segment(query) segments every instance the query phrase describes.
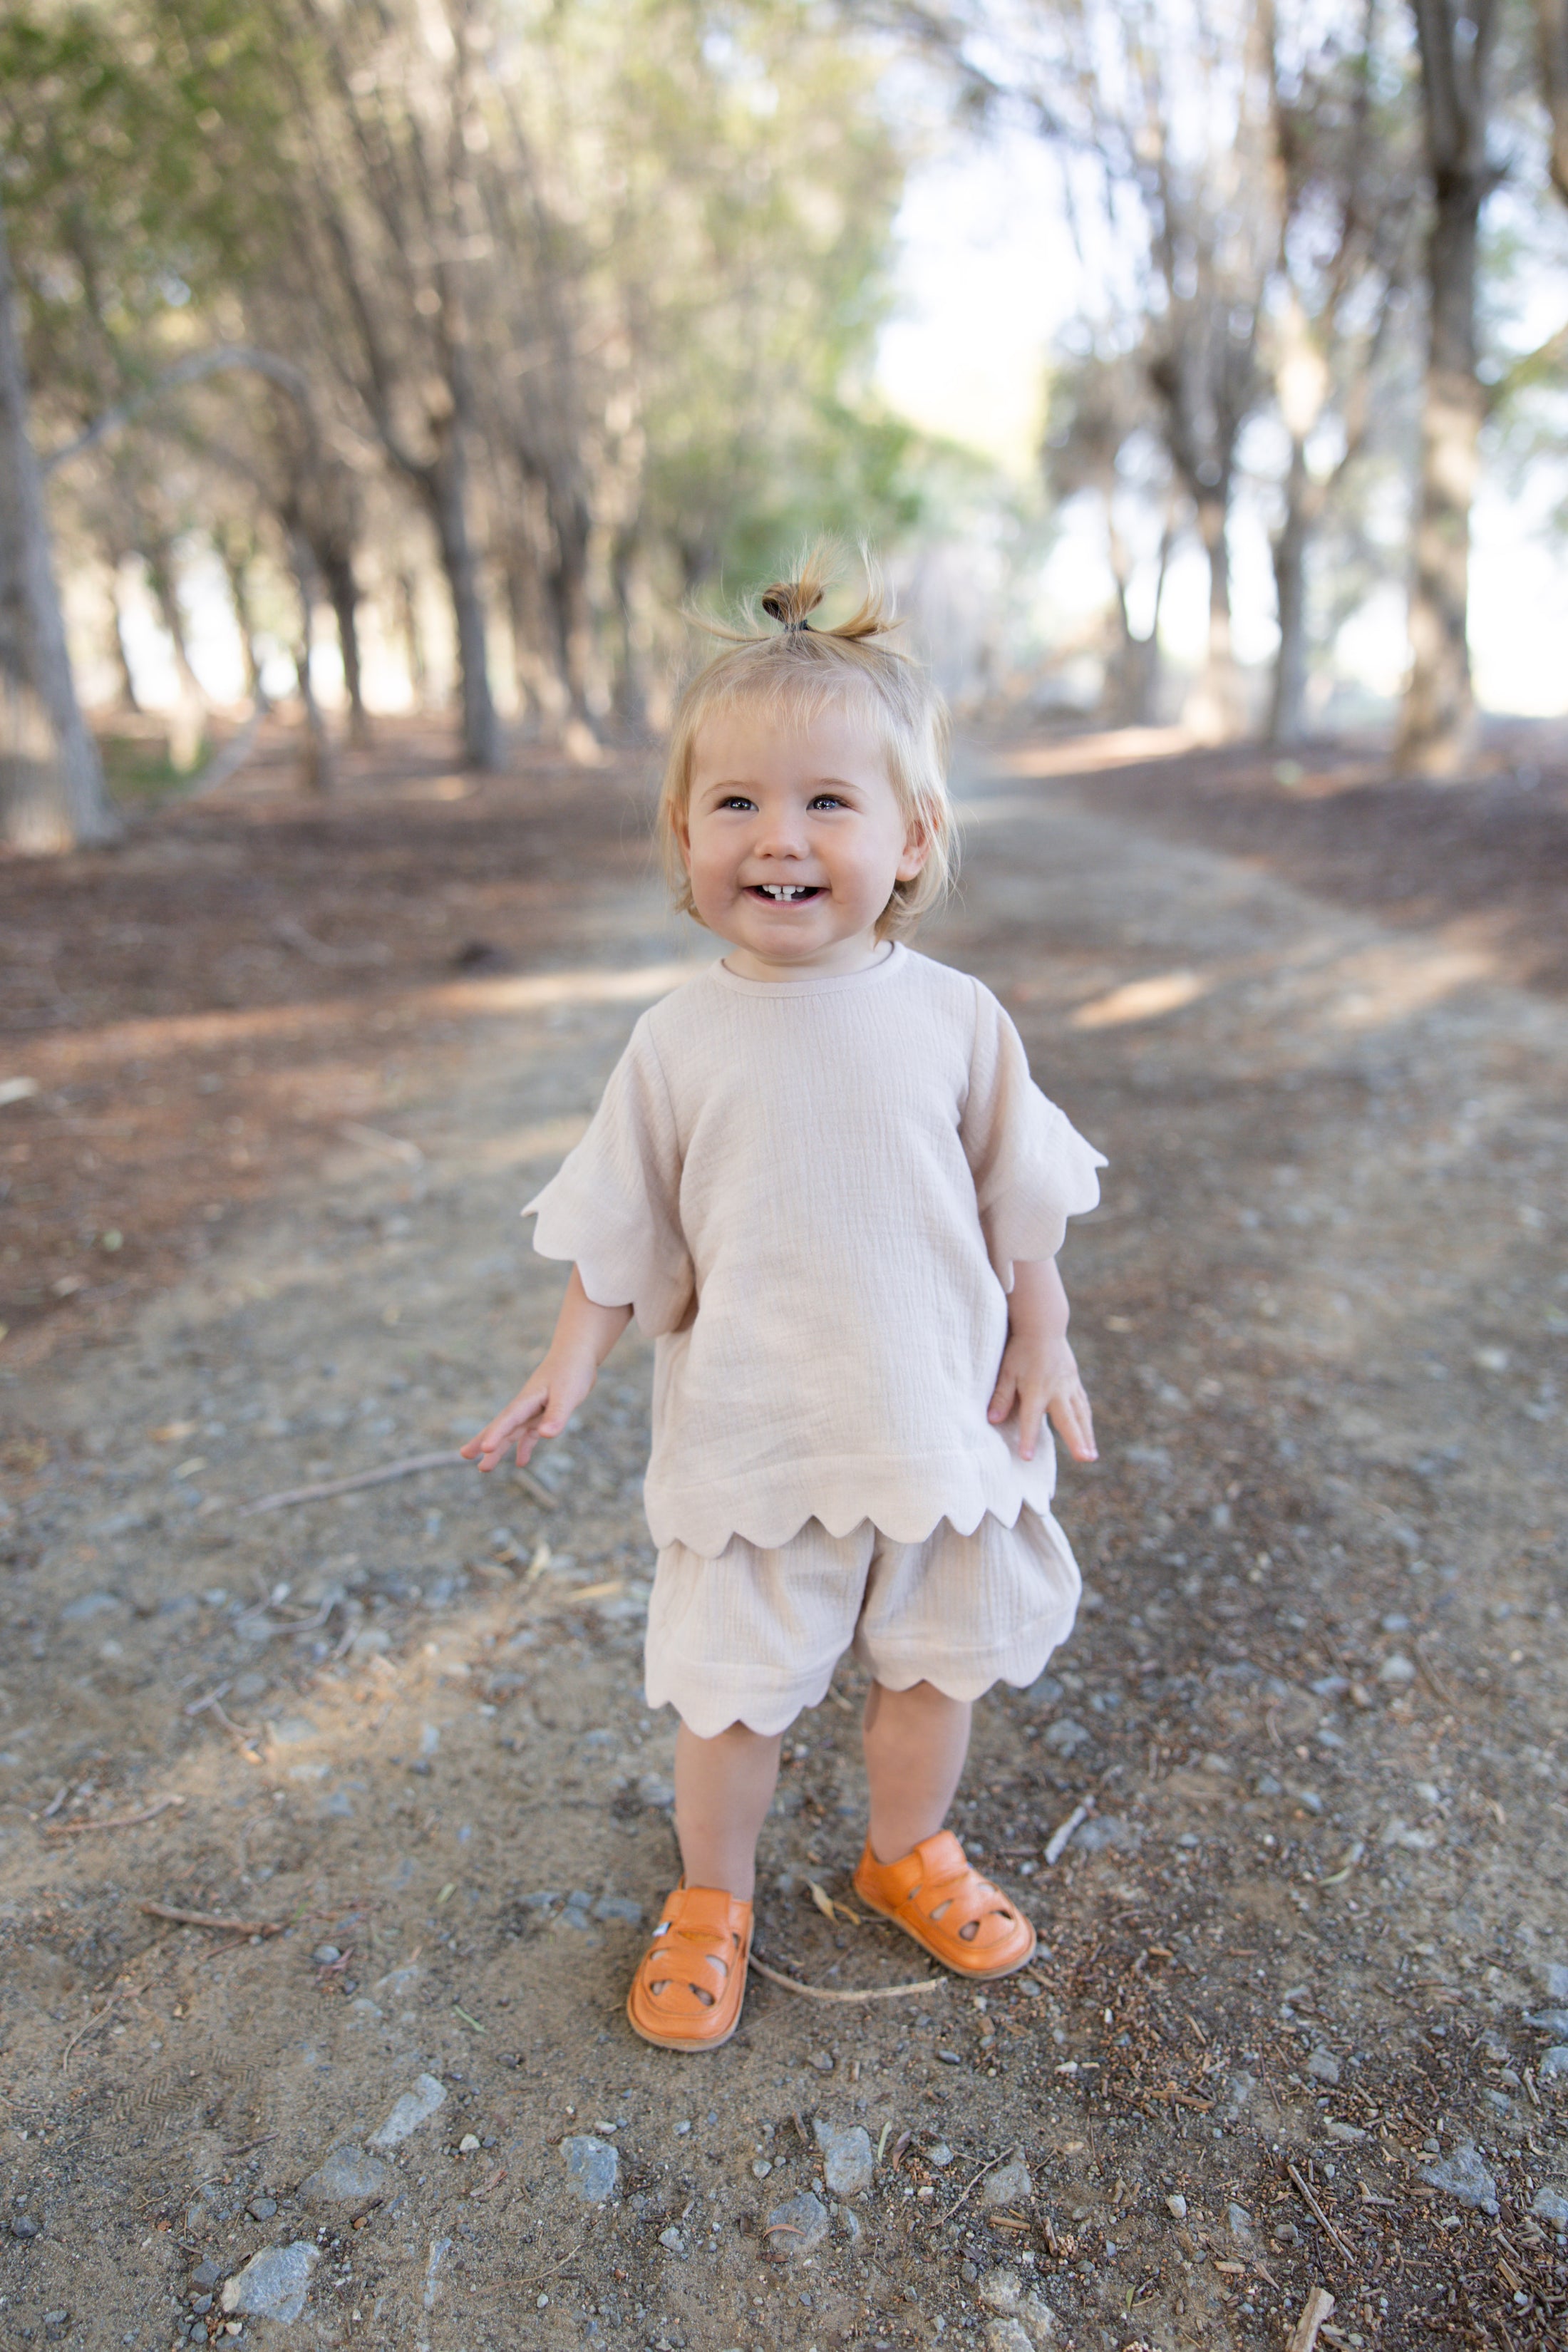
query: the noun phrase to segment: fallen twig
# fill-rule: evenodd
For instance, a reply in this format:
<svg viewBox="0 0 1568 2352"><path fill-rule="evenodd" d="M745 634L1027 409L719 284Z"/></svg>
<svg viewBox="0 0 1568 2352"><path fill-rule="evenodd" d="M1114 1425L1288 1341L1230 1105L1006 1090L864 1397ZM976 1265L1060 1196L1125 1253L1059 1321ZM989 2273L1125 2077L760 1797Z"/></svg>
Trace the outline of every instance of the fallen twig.
<svg viewBox="0 0 1568 2352"><path fill-rule="evenodd" d="M352 1120L339 1122L339 1130L347 1139L364 1145L408 1166L416 1168L425 1165L425 1154L412 1140L394 1136L385 1131Z"/></svg>
<svg viewBox="0 0 1568 2352"><path fill-rule="evenodd" d="M61 2058L62 2073L68 2071L70 2057L79 2045L103 2026L114 2015L123 2001L132 1996L128 1993L114 1994L103 2009L92 2016L80 2031L69 2039L64 2046Z"/></svg>
<svg viewBox="0 0 1568 2352"><path fill-rule="evenodd" d="M238 1936L269 1937L286 1932L286 1923L272 1921L254 1921L169 1906L153 1901L143 1901L139 1907L144 1914L176 1924Z"/></svg>
<svg viewBox="0 0 1568 2352"><path fill-rule="evenodd" d="M1043 1860L1047 1866L1053 1866L1065 1850L1073 1834L1088 1815L1091 1807L1087 1801L1079 1804L1053 1832L1044 1850Z"/></svg>
<svg viewBox="0 0 1568 2352"><path fill-rule="evenodd" d="M1310 2210L1340 2252L1350 2261L1354 2261L1353 2251L1326 2212L1293 2162L1287 2160L1286 2168L1289 2178Z"/></svg>
<svg viewBox="0 0 1568 2352"><path fill-rule="evenodd" d="M50 1838L67 1837L96 1831L109 1831L139 1825L153 1820L170 1809L183 1806L185 1801L182 1794L166 1796L137 1812L92 1820L51 1822L44 1830L43 1834Z"/></svg>
<svg viewBox="0 0 1568 2352"><path fill-rule="evenodd" d="M468 1467L456 1449L445 1449L407 1457L344 1477L270 1494L241 1507L235 1515L241 1518L319 1499L324 1499L435 1469Z"/></svg>
<svg viewBox="0 0 1568 2352"><path fill-rule="evenodd" d="M1425 1654L1421 1638L1417 1635L1413 1643L1416 1664L1423 1677L1441 1705L1457 1711L1458 1702Z"/></svg>
<svg viewBox="0 0 1568 2352"><path fill-rule="evenodd" d="M951 2220L962 2208L981 2180L1017 2151L1007 2149L983 2166L973 2177L952 2207L940 2218L942 2224Z"/></svg>
<svg viewBox="0 0 1568 2352"><path fill-rule="evenodd" d="M1289 2340L1286 2352L1313 2352L1321 2328L1335 2309L1335 2298L1324 2288L1318 2286L1311 2290Z"/></svg>
<svg viewBox="0 0 1568 2352"><path fill-rule="evenodd" d="M753 1952L750 1957L750 1965L767 1980L803 1997L830 2003L857 2004L881 1999L921 1994L939 1989L946 1982L945 1979L931 1979L887 1987L860 1990L830 1990L808 1986L763 1963Z"/></svg>

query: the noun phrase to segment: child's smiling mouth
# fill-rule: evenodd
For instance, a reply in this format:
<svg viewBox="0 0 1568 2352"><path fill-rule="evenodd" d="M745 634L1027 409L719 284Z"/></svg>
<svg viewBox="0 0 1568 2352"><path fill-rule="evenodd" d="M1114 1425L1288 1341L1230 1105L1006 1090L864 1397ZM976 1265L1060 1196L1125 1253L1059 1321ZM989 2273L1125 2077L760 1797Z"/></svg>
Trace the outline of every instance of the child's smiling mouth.
<svg viewBox="0 0 1568 2352"><path fill-rule="evenodd" d="M771 905L795 905L813 900L826 893L826 886L813 885L764 884L746 886L747 895Z"/></svg>

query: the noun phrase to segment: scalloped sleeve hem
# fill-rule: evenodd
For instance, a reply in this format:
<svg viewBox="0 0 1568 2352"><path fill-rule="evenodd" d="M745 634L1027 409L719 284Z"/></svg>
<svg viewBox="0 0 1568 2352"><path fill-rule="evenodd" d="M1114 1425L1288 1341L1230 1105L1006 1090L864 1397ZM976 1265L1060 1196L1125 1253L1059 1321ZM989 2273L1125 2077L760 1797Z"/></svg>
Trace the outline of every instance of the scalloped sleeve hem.
<svg viewBox="0 0 1568 2352"><path fill-rule="evenodd" d="M1100 1200L1099 1170L1109 1163L1073 1127L1064 1112L1034 1085L1022 1041L1005 1012L991 992L976 982L976 1023L968 1095L961 1125L964 1148L974 1177L977 1203L991 1264L1005 1292L1012 1292L1014 1264L1053 1258L1063 1245L1068 1218L1094 1210Z"/></svg>

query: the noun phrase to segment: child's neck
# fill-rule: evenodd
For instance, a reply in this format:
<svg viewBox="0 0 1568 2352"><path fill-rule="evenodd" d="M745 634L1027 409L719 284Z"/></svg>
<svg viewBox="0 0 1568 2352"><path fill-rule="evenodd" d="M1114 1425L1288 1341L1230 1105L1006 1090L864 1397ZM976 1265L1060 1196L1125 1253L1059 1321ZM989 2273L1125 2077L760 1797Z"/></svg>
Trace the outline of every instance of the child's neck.
<svg viewBox="0 0 1568 2352"><path fill-rule="evenodd" d="M730 944L722 959L724 968L735 976L762 982L774 982L828 976L846 976L880 963L891 950L891 942L879 940L874 930L830 943L820 950L795 959L768 959L743 946Z"/></svg>

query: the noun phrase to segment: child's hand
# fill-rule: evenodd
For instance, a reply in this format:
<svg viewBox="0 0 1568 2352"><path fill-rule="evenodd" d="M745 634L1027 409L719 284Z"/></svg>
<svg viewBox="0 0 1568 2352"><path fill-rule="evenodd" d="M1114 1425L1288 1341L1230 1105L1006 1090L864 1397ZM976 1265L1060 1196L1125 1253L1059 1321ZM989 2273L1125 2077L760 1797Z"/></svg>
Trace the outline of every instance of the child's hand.
<svg viewBox="0 0 1568 2352"><path fill-rule="evenodd" d="M595 1385L597 1367L591 1358L576 1355L560 1358L552 1349L507 1407L480 1433L459 1449L462 1458L477 1461L481 1471L488 1472L498 1466L515 1440L517 1466L523 1467L541 1441L558 1434Z"/></svg>
<svg viewBox="0 0 1568 2352"><path fill-rule="evenodd" d="M1091 1410L1072 1350L1065 1337L1018 1331L1009 1337L986 1417L992 1424L1000 1424L1017 1412L1019 1451L1025 1460L1034 1459L1042 1420L1047 1414L1074 1460L1086 1463L1098 1460Z"/></svg>

